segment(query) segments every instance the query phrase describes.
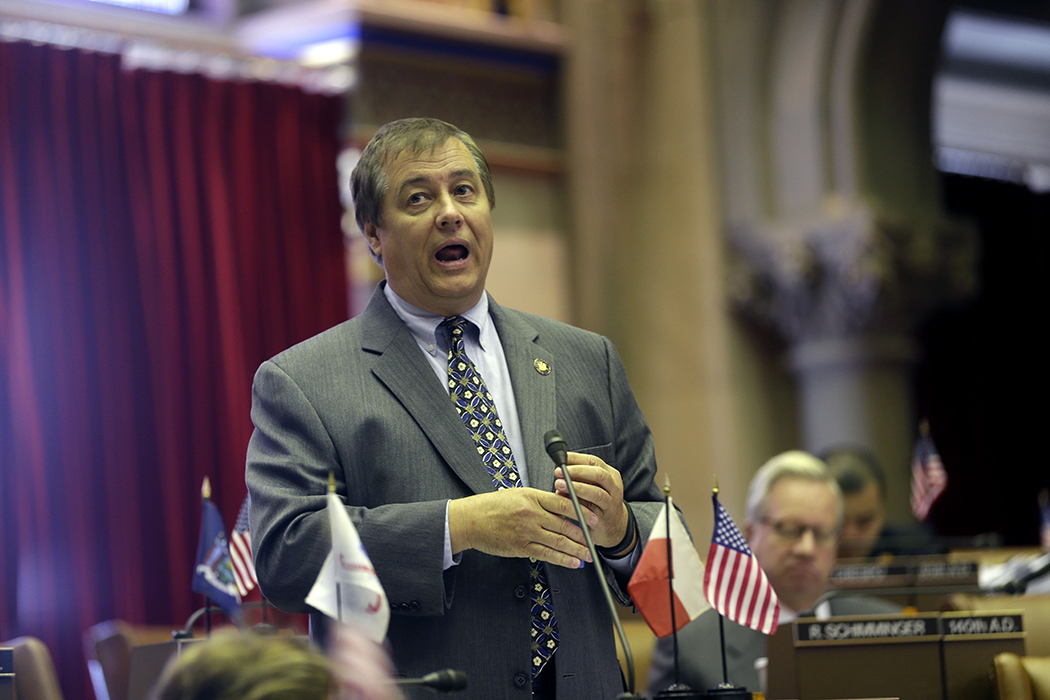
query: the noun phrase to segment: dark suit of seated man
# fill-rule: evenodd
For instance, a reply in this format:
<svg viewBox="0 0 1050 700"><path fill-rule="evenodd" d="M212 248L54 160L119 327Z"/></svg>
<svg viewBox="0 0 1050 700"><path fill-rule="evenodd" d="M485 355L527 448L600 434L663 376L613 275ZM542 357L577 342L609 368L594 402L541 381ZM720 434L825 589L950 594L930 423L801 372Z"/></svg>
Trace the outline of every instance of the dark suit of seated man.
<svg viewBox="0 0 1050 700"><path fill-rule="evenodd" d="M772 458L755 475L748 490L746 519L742 530L751 549L777 594L781 605L780 624L785 624L803 613L824 616L900 612L900 607L879 599L860 597L836 597L822 602L835 560L837 541L843 515L843 502L841 492L823 462L805 452L789 451ZM717 687L723 680L718 615L712 608L684 627L678 634L680 682L702 692ZM766 657L766 635L727 620L724 624L726 645L728 683L756 692L762 690L756 664L757 659ZM669 636L657 642L651 663L648 694L652 696L674 683L673 641Z"/></svg>

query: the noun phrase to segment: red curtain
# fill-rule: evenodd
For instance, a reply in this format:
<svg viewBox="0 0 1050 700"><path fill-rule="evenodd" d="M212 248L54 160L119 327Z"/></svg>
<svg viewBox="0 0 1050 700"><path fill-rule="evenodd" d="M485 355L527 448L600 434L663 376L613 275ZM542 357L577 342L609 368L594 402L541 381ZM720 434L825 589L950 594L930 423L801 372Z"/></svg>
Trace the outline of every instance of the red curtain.
<svg viewBox="0 0 1050 700"><path fill-rule="evenodd" d="M346 318L347 302L336 166L341 99L262 82L229 82L169 72L124 71L118 56L0 41L0 549L0 640L26 634L41 637L51 649L68 698L91 697L81 638L88 626L113 617L139 623L180 625L204 601L189 589L200 523L200 485L210 476L214 499L231 527L243 497L244 452L250 432L250 387L253 370L268 356Z"/></svg>

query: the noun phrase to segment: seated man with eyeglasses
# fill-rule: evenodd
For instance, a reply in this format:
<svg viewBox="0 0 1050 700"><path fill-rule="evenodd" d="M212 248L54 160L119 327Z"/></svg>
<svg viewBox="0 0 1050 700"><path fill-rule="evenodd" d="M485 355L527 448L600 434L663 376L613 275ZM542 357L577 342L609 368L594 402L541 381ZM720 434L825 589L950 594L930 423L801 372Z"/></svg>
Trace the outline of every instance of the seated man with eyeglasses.
<svg viewBox="0 0 1050 700"><path fill-rule="evenodd" d="M789 451L773 457L755 475L748 490L743 534L781 602L780 625L786 624L802 614L820 617L899 612L900 607L883 600L858 596L821 599L828 588L843 517L843 497L835 480L822 461L803 451ZM710 609L679 632L679 681L701 692L716 688L723 680L718 614ZM755 661L766 656L766 635L725 619L724 623L728 682L756 693L762 690ZM650 668L649 695L654 695L674 683L673 645L671 636L657 641Z"/></svg>

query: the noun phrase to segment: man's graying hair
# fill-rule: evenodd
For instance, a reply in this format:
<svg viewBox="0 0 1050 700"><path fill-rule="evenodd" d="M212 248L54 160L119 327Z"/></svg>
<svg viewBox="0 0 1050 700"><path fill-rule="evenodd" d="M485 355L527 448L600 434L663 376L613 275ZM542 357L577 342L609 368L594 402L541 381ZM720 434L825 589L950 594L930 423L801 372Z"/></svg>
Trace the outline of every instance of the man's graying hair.
<svg viewBox="0 0 1050 700"><path fill-rule="evenodd" d="M207 640L189 647L183 655L172 658L150 695L150 700L327 700L336 686L335 677L329 661L317 651L291 637L265 636L247 632L220 632Z"/></svg>
<svg viewBox="0 0 1050 700"><path fill-rule="evenodd" d="M434 118L408 118L391 122L380 128L367 145L351 175L351 192L354 205L356 221L363 234L366 224L381 226L383 202L388 188L384 167L405 151L414 156L428 152L442 145L450 138L456 138L466 146L475 161L490 207L495 208L495 198L490 169L484 155L469 134L450 124Z"/></svg>
<svg viewBox="0 0 1050 700"><path fill-rule="evenodd" d="M765 515L765 501L776 482L785 477L802 479L825 484L833 491L838 507L838 524L842 522L844 510L842 493L836 481L822 461L807 452L795 450L776 455L764 464L755 475L748 490L746 506L747 522L758 523Z"/></svg>

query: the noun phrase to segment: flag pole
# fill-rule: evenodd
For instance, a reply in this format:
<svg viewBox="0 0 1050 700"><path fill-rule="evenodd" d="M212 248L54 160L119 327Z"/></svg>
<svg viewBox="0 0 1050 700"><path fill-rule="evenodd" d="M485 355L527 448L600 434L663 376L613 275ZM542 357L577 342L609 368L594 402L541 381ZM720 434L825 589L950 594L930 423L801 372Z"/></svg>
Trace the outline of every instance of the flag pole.
<svg viewBox="0 0 1050 700"><path fill-rule="evenodd" d="M724 628L724 616L716 609L718 615L720 639L721 657L723 676L723 685L728 687L729 683L728 678L726 651ZM713 490L713 502L717 505L719 489L717 482L717 476L715 476ZM715 525L717 528L717 506L715 512Z"/></svg>
<svg viewBox="0 0 1050 700"><path fill-rule="evenodd" d="M205 617L206 637L210 637L211 631L211 601L209 596L205 595ZM202 496L202 511L204 502L210 499L211 493L210 480L206 475L203 479L201 492Z"/></svg>
<svg viewBox="0 0 1050 700"><path fill-rule="evenodd" d="M342 612L343 612L341 597L341 584L339 578L336 577L335 585L336 591L336 597L337 619L339 623L343 622ZM328 494L334 494L336 490L335 485L334 472L329 470L328 481Z"/></svg>
<svg viewBox="0 0 1050 700"><path fill-rule="evenodd" d="M674 683L678 685L680 676L679 667L679 653L675 607L674 576L671 531L671 510L669 477L665 473L665 478L663 487L665 511L667 515L666 524L666 535L668 570L669 604L672 634L674 672Z"/></svg>

